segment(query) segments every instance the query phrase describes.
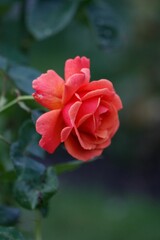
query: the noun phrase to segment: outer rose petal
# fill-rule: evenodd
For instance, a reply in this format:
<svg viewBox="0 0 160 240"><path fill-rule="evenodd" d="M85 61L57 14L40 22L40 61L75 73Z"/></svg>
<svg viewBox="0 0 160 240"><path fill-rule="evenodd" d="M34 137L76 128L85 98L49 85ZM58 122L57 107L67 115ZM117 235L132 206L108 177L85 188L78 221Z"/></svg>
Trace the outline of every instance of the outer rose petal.
<svg viewBox="0 0 160 240"><path fill-rule="evenodd" d="M90 82L83 90L87 93L83 95L82 100L84 100L88 99L92 97L98 96L102 94L107 95L109 99L109 102L112 102L118 111L119 110L123 108L122 103L120 98L116 93L114 89L113 85L109 80L105 79L100 79L102 80L94 81Z"/></svg>
<svg viewBox="0 0 160 240"><path fill-rule="evenodd" d="M78 56L73 59L68 59L65 63L65 80L67 81L69 77L77 73L80 73L83 68L88 68L89 70L90 66L90 61L89 59L85 57L81 57L81 58Z"/></svg>
<svg viewBox="0 0 160 240"><path fill-rule="evenodd" d="M107 106L108 108L108 112L107 110L106 115L104 114L101 124L100 128L101 130L110 129L114 127L118 124L119 120L117 109L112 105L111 104Z"/></svg>
<svg viewBox="0 0 160 240"><path fill-rule="evenodd" d="M111 139L110 138L108 139L103 143L98 145L100 149L101 148L103 149L107 147L111 144Z"/></svg>
<svg viewBox="0 0 160 240"><path fill-rule="evenodd" d="M113 99L112 102L118 111L119 110L123 108L123 107L120 97L116 94L115 94Z"/></svg>
<svg viewBox="0 0 160 240"><path fill-rule="evenodd" d="M41 75L41 76L34 80L32 85L33 89L37 92L33 93L33 96L37 102L41 104L43 106L51 110L56 109L61 107L62 103L62 95L64 87L64 81L56 72L52 70L48 70L47 73Z"/></svg>
<svg viewBox="0 0 160 240"><path fill-rule="evenodd" d="M93 97L103 96L103 95L108 97L109 99L113 98L113 97L115 93L112 83L108 80L104 79L100 79L102 80L94 81L90 82L89 84L84 87L82 92L80 94L81 98L83 101L89 99Z"/></svg>
<svg viewBox="0 0 160 240"><path fill-rule="evenodd" d="M57 148L61 141L61 135L60 137L61 131L64 127L64 126L61 115L61 110L56 109L58 110L53 110L44 114L39 117L36 123L36 130L40 135L41 133L42 137L39 143L40 146L48 152L51 153L53 153L56 148Z"/></svg>
<svg viewBox="0 0 160 240"><path fill-rule="evenodd" d="M102 153L103 149L99 149L87 150L83 149L79 143L76 137L75 137L71 134L65 142L65 146L69 154L73 156L75 158L79 160L86 161L87 161L94 158L95 157L100 156Z"/></svg>

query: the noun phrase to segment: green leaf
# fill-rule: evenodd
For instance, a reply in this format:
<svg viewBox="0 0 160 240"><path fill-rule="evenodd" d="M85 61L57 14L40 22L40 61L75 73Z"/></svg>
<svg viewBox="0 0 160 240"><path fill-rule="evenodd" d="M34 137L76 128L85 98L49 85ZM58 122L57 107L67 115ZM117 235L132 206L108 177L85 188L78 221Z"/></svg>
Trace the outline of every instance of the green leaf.
<svg viewBox="0 0 160 240"><path fill-rule="evenodd" d="M23 207L28 209L32 209L32 210L37 208L44 209L45 206L48 205L48 200L57 192L58 186L58 180L56 175L52 168L50 167L46 169L45 168L41 171L40 171L32 166L29 167L31 168L27 167L18 178L15 184L14 191L15 198L19 204Z"/></svg>
<svg viewBox="0 0 160 240"><path fill-rule="evenodd" d="M50 0L42 1L35 0L34 3L30 4L30 1L28 1L27 13L26 18L26 23L29 30L33 35L33 36L39 40L44 39L52 35L57 33L65 28L69 23L72 19L76 12L78 5L78 1L72 0L62 0L58 1L56 0L48 1Z"/></svg>
<svg viewBox="0 0 160 240"><path fill-rule="evenodd" d="M44 150L40 148L38 144L39 138L39 137L35 130L35 127L31 120L29 120L24 123L20 129L19 134L19 141L16 142L11 145L10 153L11 159L13 162L15 168L19 173L23 171L26 167L30 165L34 165L35 168L39 168L39 171L41 171L41 167L43 170L43 167L37 162L34 160L41 160L43 159L45 154Z"/></svg>
<svg viewBox="0 0 160 240"><path fill-rule="evenodd" d="M5 57L1 56L0 57L0 70L4 71L12 81L19 89L28 94L32 94L33 93L32 82L35 79L41 74L41 72L31 67L24 66L16 64L12 61Z"/></svg>
<svg viewBox="0 0 160 240"><path fill-rule="evenodd" d="M0 205L0 225L7 226L11 225L16 224L19 218L20 214L20 213L19 209L6 206Z"/></svg>
<svg viewBox="0 0 160 240"><path fill-rule="evenodd" d="M64 163L56 164L54 167L56 173L59 174L63 174L61 173L72 171L78 169L83 163L82 161L76 160L77 161L72 161Z"/></svg>
<svg viewBox="0 0 160 240"><path fill-rule="evenodd" d="M23 124L20 130L19 135L19 141L12 144L11 149L11 158L16 169L18 174L18 177L15 183L14 190L14 194L15 198L20 205L25 208L30 209L37 209L35 208L45 209L48 204L48 200L55 194L58 188L58 180L56 175L52 168L47 168L42 164L37 161L42 161L45 157L45 152L38 145L39 136L35 133L35 127L31 120L29 120Z"/></svg>
<svg viewBox="0 0 160 240"><path fill-rule="evenodd" d="M14 36L15 36L16 28L18 28L17 24L14 24L14 22L10 22L8 23L7 23L3 26L4 30L3 28L4 32L7 28L7 32L5 33L4 34L4 42L0 42L0 52L1 56L5 57L6 58L8 62L13 63L27 64L28 63L27 58L19 49L18 47L14 46L13 41L18 41L18 40L13 38L13 34L15 34Z"/></svg>
<svg viewBox="0 0 160 240"><path fill-rule="evenodd" d="M107 50L118 45L122 39L121 32L122 34L121 27L121 23L120 25L121 20L114 9L105 1L104 0L100 1L96 0L98 1L93 1L93 2L88 8L88 16L92 27L97 39L97 41L100 47L106 50Z"/></svg>
<svg viewBox="0 0 160 240"><path fill-rule="evenodd" d="M25 240L22 234L15 229L16 228L10 227L0 227L0 240Z"/></svg>
<svg viewBox="0 0 160 240"><path fill-rule="evenodd" d="M17 87L24 92L28 94L32 94L33 93L32 82L32 81L38 77L41 73L33 68L24 66L16 65L12 64L9 69L7 73L8 75Z"/></svg>

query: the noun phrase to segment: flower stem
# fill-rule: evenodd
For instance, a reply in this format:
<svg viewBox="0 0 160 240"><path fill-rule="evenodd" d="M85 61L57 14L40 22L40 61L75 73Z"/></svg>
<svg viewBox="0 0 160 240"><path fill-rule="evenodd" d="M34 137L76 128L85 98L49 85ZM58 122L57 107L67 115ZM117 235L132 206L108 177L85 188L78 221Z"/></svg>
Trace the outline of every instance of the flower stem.
<svg viewBox="0 0 160 240"><path fill-rule="evenodd" d="M39 212L37 210L36 212L35 227L35 240L42 240L42 236L41 229L42 225L41 227L41 216Z"/></svg>
<svg viewBox="0 0 160 240"><path fill-rule="evenodd" d="M20 101L31 100L33 100L33 97L31 96L25 95L23 96L19 96L7 104L0 108L0 113L11 107Z"/></svg>

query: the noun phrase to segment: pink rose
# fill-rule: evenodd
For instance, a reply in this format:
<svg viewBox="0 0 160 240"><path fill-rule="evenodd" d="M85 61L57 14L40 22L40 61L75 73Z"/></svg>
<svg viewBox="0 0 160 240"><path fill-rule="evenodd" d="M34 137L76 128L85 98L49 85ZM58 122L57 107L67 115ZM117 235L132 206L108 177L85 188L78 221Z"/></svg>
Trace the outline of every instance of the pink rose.
<svg viewBox="0 0 160 240"><path fill-rule="evenodd" d="M111 139L116 132L119 126L118 110L122 109L122 104L120 98L116 93L111 82L105 79L90 82L90 60L85 57L81 57L77 56L76 58L67 60L65 64L65 81L53 70L49 70L33 81L33 89L36 91L33 94L34 99L43 106L50 110L39 117L36 123L36 131L43 136L38 144L49 153L53 153L60 144L64 142L65 148L74 158L85 161L89 160L102 154L103 150L110 145Z"/></svg>

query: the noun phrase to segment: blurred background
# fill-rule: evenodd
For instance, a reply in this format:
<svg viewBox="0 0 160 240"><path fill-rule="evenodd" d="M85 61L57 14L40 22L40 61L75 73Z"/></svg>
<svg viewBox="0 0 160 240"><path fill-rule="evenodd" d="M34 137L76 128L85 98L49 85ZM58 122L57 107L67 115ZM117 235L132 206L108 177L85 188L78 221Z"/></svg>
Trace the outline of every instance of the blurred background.
<svg viewBox="0 0 160 240"><path fill-rule="evenodd" d="M0 0L0 68L4 70L7 61L23 66L28 66L41 72L45 72L49 69L53 69L63 77L64 63L68 58L73 58L78 55L90 58L91 62L91 80L106 78L112 81L123 102L123 109L120 113L120 128L113 140L111 146L105 150L102 156L96 161L83 165L74 172L61 175L59 192L52 200L50 205L51 213L44 221L43 228L44 240L58 239L63 240L81 239L88 240L130 240L134 239L141 240L160 240L160 234L160 96L160 0L147 0L121 0L117 1L109 0L96 1L90 0L73 1L69 0L32 0L24 1L8 0L4 1ZM17 139L19 125L31 116L17 105L13 108L0 116L0 132L12 141ZM2 73L0 79L1 96L0 101L1 105L13 97L17 88L23 92L24 88L19 87L19 83L10 76L11 81L7 81L7 87ZM9 165L8 146L0 141L0 156L5 165ZM53 156L53 162L71 160L64 150L60 147ZM17 119L14 114L17 110L19 114ZM19 72L21 78L24 74Z"/></svg>

